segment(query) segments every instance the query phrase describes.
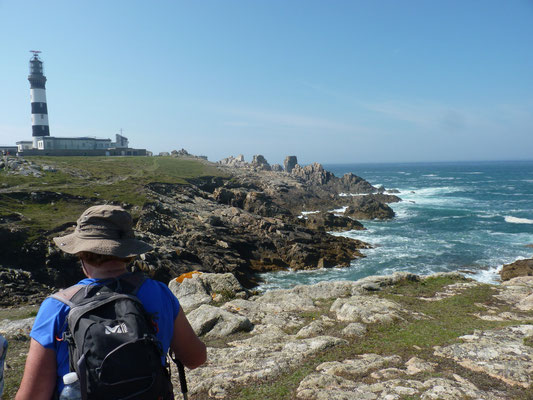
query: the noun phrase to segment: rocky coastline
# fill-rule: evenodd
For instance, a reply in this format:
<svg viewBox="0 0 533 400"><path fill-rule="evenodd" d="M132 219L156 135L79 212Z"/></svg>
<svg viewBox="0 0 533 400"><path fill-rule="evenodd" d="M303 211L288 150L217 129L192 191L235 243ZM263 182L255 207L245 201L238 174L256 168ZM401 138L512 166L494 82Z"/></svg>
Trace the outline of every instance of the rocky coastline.
<svg viewBox="0 0 533 400"><path fill-rule="evenodd" d="M356 281L327 282L259 293L255 288L262 272L348 266L369 244L327 234L332 231L363 229L365 219L395 217L387 203L400 201L393 191L375 187L353 173L337 178L317 164L301 167L294 156L287 157L283 166L270 166L264 157L256 156L250 164L239 156L220 161L223 176L200 178L186 184L150 183L145 189L151 199L140 210L125 204L135 214L138 236L154 245L155 250L136 261L133 266L162 281L176 294L195 331L208 345L208 364L187 373L190 399L235 399L256 398L313 400L340 399L444 399L533 399L533 275L531 260L521 260L502 268L502 285L488 285L468 279L459 272L426 276L400 272L390 276L372 276ZM18 368L20 374L34 317L10 318L10 309L35 307L50 293L79 279L76 259L60 253L50 242L50 237L70 231L74 221L54 227L35 240L28 240L20 224L25 215L1 215L0 232L4 254L15 254L25 265L12 263L0 266L0 312L0 332L10 339L13 351L8 352L8 374ZM60 193L38 191L12 194L28 202L51 203L64 196ZM71 201L91 206L97 199L71 197ZM15 393L17 382L8 380L7 393ZM173 366L174 388L179 399L177 373Z"/></svg>
<svg viewBox="0 0 533 400"><path fill-rule="evenodd" d="M331 235L327 232L365 228L359 220L394 218L394 211L386 204L402 200L382 188L374 187L364 179L353 174L336 177L317 163L300 167L295 156L288 156L284 166L271 167L263 156L256 156L250 164L241 157L223 160L217 164L222 176L191 179L186 185L154 182L147 185L144 190L149 199L141 209L122 204L136 215L136 230L140 238L152 244L155 250L136 260L132 268L139 269L164 282L190 271L231 273L247 288L257 286L262 272L282 270L295 270L349 266L351 261L364 255L359 251L371 246L360 241ZM25 219L24 214L3 215L0 221L0 245L3 256L0 277L6 289L0 296L0 307L27 302L38 302L52 290L72 284L81 277L76 259L57 250L51 241L51 237L67 233L74 228L75 220L44 232L35 239L29 239L22 223ZM37 190L30 192L10 192L9 196L28 203L50 204L69 197L61 193ZM84 207L101 203L98 199L70 196L70 201L82 203ZM15 173L17 164L20 168L26 165L37 171L39 166L19 160L16 165L12 162L10 171ZM25 276L32 282L30 292ZM303 210L313 214L302 215Z"/></svg>
<svg viewBox="0 0 533 400"><path fill-rule="evenodd" d="M322 399L436 399L449 400L472 399L529 399L531 395L533 360L533 277L517 277L498 285L488 285L468 279L457 273L444 273L427 276L399 273L389 276L372 276L356 281L325 282L283 290L274 290L258 295L242 286L232 274L193 273L184 279L171 279L169 286L179 299L194 329L208 345L208 362L203 366L187 373L190 398L195 400L253 398L317 400ZM34 317L14 321L0 320L0 331L10 339L21 341L27 339ZM173 366L174 388L179 399L177 372Z"/></svg>

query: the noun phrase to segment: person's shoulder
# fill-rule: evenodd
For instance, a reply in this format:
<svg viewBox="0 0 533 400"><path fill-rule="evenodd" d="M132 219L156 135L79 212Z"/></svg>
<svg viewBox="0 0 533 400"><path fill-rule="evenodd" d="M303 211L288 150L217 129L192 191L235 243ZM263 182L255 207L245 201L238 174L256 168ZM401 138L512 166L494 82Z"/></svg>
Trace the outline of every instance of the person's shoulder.
<svg viewBox="0 0 533 400"><path fill-rule="evenodd" d="M53 311L51 312L67 311L70 309L69 305L65 302L56 297L50 296L49 296L42 302L40 307L39 309L39 313Z"/></svg>
<svg viewBox="0 0 533 400"><path fill-rule="evenodd" d="M141 288L145 288L150 290L154 290L166 292L170 290L167 285L160 281L152 279L147 277L143 283L141 287Z"/></svg>

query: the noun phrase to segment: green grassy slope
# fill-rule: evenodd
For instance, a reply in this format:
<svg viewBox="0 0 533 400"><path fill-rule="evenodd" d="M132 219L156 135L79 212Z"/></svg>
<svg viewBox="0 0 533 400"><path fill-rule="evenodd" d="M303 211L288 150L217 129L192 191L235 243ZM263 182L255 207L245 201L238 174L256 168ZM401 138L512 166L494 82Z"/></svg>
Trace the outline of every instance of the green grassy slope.
<svg viewBox="0 0 533 400"><path fill-rule="evenodd" d="M222 174L213 165L199 160L168 157L27 157L26 159L40 165L47 165L55 168L57 172L44 172L44 177L38 178L32 176L10 175L0 169L0 217L14 213L22 213L25 217L21 224L29 227L32 232L51 229L50 222L57 226L69 221L75 221L77 217L87 206L87 201L77 200L71 198L43 204L26 199L21 199L20 192L48 191L91 199L91 204L95 204L113 201L140 207L148 200L144 188L146 184L154 182L163 183L186 184L187 180L208 176L218 176Z"/></svg>

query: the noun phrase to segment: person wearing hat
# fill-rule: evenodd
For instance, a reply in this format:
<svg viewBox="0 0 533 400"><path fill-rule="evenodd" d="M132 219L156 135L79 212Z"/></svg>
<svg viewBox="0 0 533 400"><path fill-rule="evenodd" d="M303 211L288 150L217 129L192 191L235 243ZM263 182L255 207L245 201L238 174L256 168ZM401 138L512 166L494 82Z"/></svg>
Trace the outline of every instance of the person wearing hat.
<svg viewBox="0 0 533 400"><path fill-rule="evenodd" d="M153 249L150 245L135 238L132 226L132 218L128 212L117 206L102 205L90 207L79 217L74 233L53 239L56 245L66 253L78 255L83 271L87 278L80 281L79 285L89 285L127 274L127 265L135 257ZM16 400L25 400L52 399L60 393L63 387L62 376L69 372L68 344L56 338L61 338L66 326L65 321L70 308L61 301L49 297L42 303L30 334L31 340L24 373L21 384L16 396ZM148 313L157 315L158 332L157 337L161 343L165 354L171 349L182 363L190 369L196 368L206 361L206 346L195 334L176 298L165 284L148 278L138 290L137 295Z"/></svg>

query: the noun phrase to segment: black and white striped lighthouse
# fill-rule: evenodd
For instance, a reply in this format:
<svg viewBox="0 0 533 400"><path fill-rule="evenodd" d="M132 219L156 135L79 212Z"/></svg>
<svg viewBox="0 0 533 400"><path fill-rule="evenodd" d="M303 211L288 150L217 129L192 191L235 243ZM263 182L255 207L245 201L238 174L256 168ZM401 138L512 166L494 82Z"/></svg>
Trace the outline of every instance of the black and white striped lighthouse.
<svg viewBox="0 0 533 400"><path fill-rule="evenodd" d="M44 75L43 64L39 57L40 51L31 50L30 52L34 54L29 63L29 74L28 79L30 83L32 122L32 127L33 147L37 148L38 137L50 136L48 117L46 98L45 84L47 79Z"/></svg>

